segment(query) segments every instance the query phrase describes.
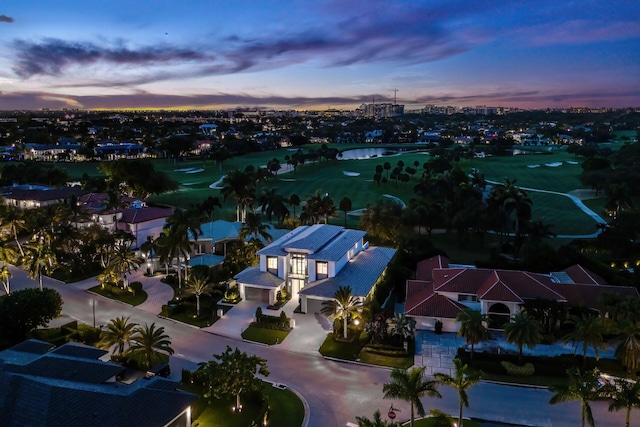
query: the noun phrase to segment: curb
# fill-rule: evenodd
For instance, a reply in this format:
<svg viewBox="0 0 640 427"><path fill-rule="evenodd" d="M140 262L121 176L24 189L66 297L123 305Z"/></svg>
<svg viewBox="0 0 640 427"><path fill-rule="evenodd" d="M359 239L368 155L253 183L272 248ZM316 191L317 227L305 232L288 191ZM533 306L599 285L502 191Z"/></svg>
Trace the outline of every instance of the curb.
<svg viewBox="0 0 640 427"><path fill-rule="evenodd" d="M284 385L284 389L288 390L292 392L300 399L303 404L304 409L305 413L301 427L307 427L310 419L310 408L308 402L304 396L295 389L285 384L281 383L277 383L274 381L263 379L263 381L270 383L273 387L280 388L282 387L277 387L277 384Z"/></svg>

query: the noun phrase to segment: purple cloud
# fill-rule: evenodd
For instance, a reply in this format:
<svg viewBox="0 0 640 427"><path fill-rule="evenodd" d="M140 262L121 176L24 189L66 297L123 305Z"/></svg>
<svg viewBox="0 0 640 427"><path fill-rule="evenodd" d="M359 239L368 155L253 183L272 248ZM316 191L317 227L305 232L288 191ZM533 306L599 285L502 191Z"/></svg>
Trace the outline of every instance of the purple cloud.
<svg viewBox="0 0 640 427"><path fill-rule="evenodd" d="M103 47L87 42L72 42L56 39L46 39L40 43L33 43L22 40L15 41L14 46L17 51L17 62L13 69L20 77L28 77L39 74L50 75L59 75L65 67L72 65L90 65L100 61L123 65L144 65L199 60L206 59L205 55L198 51L167 46L148 46L136 50L123 47Z"/></svg>
<svg viewBox="0 0 640 427"><path fill-rule="evenodd" d="M0 14L0 23L12 23L14 22L14 18L11 17L3 14Z"/></svg>

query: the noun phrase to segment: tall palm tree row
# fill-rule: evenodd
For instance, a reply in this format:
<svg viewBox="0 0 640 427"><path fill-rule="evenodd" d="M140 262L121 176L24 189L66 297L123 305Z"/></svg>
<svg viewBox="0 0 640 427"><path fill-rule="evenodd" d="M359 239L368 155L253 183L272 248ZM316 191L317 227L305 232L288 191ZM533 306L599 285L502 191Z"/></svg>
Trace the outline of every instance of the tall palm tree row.
<svg viewBox="0 0 640 427"><path fill-rule="evenodd" d="M591 370L581 372L579 368L574 367L567 370L568 379L567 383L560 385L550 386L549 390L554 393L549 402L551 404L555 404L570 401L579 401L581 405L581 426L585 427L585 421L591 427L595 427L595 422L589 402L599 398L600 394L597 390L597 371Z"/></svg>
<svg viewBox="0 0 640 427"><path fill-rule="evenodd" d="M434 376L439 383L445 385L453 387L457 391L459 398L459 407L458 426L463 426L463 405L469 408L469 404L467 390L480 381L481 377L479 372L471 369L458 358L453 359L454 367L454 376L442 373L435 373Z"/></svg>
<svg viewBox="0 0 640 427"><path fill-rule="evenodd" d="M437 390L438 381L432 380L425 379L425 367L415 367L406 370L398 368L394 368L391 372L391 382L383 385L384 399L401 399L410 403L410 426L414 427L415 417L416 410L419 416L425 416L426 412L421 400L422 396L436 397L441 398L441 394Z"/></svg>
<svg viewBox="0 0 640 427"><path fill-rule="evenodd" d="M562 338L566 342L572 342L574 346L574 353L576 353L580 345L582 345L583 368L587 367L587 351L589 347L593 348L595 352L596 358L599 358L599 350L605 350L604 338L605 326L603 319L594 315L588 315L584 314L581 316L574 315L570 316L566 323L572 326L572 330Z"/></svg>
<svg viewBox="0 0 640 427"><path fill-rule="evenodd" d="M255 181L252 175L239 169L236 169L228 173L223 180L221 193L225 201L232 197L236 200L236 222L245 222L247 207L252 207L255 196Z"/></svg>

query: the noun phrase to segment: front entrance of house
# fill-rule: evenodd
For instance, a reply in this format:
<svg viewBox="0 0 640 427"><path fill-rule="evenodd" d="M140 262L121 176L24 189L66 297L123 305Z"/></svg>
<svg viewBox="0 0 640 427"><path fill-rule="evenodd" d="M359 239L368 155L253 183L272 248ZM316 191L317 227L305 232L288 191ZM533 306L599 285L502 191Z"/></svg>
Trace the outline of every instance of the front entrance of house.
<svg viewBox="0 0 640 427"><path fill-rule="evenodd" d="M495 303L490 306L487 314L489 319L489 328L494 329L504 329L504 324L509 322L511 314L509 308L505 304L501 303Z"/></svg>
<svg viewBox="0 0 640 427"><path fill-rule="evenodd" d="M291 278L289 280L288 292L290 293L292 299L296 299L298 298L298 294L305 286L305 279Z"/></svg>

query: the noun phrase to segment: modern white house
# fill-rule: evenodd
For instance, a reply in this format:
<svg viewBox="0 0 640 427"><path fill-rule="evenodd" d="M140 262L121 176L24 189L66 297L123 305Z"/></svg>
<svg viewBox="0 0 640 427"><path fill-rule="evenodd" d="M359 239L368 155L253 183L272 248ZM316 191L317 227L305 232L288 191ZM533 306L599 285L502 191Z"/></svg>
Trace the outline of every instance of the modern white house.
<svg viewBox="0 0 640 427"><path fill-rule="evenodd" d="M352 295L363 300L372 292L395 253L395 249L369 246L364 240L366 232L333 225L317 224L309 226L300 226L279 238L258 252L260 260L259 265L248 268L237 274L235 278L242 298L273 304L276 300L277 292L285 289L294 300L299 300L301 312L306 313L320 312L323 302L331 299L340 286L351 287Z"/></svg>

